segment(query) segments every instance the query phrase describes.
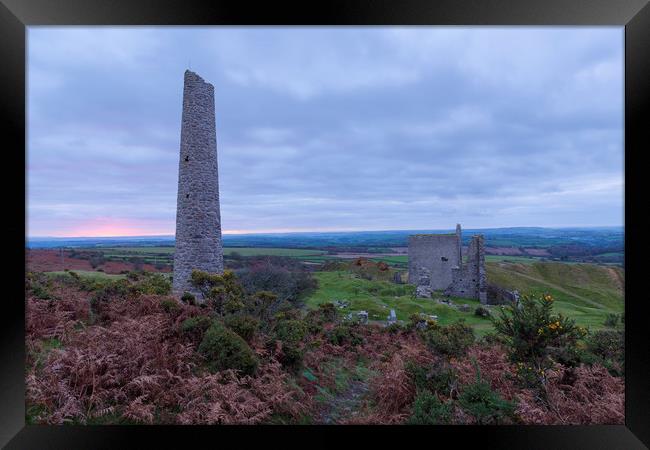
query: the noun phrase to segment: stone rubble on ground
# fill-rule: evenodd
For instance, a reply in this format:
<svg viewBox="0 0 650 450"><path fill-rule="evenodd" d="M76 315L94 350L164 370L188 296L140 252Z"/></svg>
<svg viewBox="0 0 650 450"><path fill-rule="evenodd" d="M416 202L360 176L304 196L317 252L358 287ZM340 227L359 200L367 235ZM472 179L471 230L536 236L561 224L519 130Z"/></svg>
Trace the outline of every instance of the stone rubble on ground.
<svg viewBox="0 0 650 450"><path fill-rule="evenodd" d="M367 324L368 322L368 312L364 311L359 311L357 314L360 323L363 324Z"/></svg>
<svg viewBox="0 0 650 450"><path fill-rule="evenodd" d="M397 322L397 319L396 314L394 309L391 309L388 318L388 326Z"/></svg>

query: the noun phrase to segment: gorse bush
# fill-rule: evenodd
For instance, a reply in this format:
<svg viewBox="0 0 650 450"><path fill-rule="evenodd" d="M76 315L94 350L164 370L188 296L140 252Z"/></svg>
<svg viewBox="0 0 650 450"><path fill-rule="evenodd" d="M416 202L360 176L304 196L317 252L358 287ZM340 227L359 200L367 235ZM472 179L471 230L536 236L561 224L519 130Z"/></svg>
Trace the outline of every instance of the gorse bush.
<svg viewBox="0 0 650 450"><path fill-rule="evenodd" d="M452 324L445 326L435 324L426 328L420 332L428 347L437 352L450 356L458 356L464 353L469 346L474 342L475 338L473 329L464 323L464 320L460 320Z"/></svg>
<svg viewBox="0 0 650 450"><path fill-rule="evenodd" d="M196 300L194 295L189 292L184 292L182 296L181 297L181 301L185 303L190 305L194 305L196 304Z"/></svg>
<svg viewBox="0 0 650 450"><path fill-rule="evenodd" d="M197 316L186 319L182 322L180 327L181 333L188 336L194 340L199 341L203 338L204 332L210 327L212 323L212 319L208 316L200 315L202 316Z"/></svg>
<svg viewBox="0 0 650 450"><path fill-rule="evenodd" d="M511 360L518 362L532 363L539 368L548 367L552 362L552 356L573 351L578 340L586 335L586 329L576 326L574 321L561 315L553 313L553 299L549 294L536 297L523 296L518 306L513 304L501 309L498 316L492 320L495 328L509 348Z"/></svg>
<svg viewBox="0 0 650 450"><path fill-rule="evenodd" d="M36 274L32 272L28 272L26 278L26 287L27 291L31 291L32 295L37 298L43 300L49 300L54 298L50 291L49 281L45 275L41 274Z"/></svg>
<svg viewBox="0 0 650 450"><path fill-rule="evenodd" d="M310 333L315 334L321 332L325 323L329 323L337 321L338 317L338 313L334 304L330 302L319 304L317 309L308 311L305 317L305 320L308 325L309 331Z"/></svg>
<svg viewBox="0 0 650 450"><path fill-rule="evenodd" d="M246 311L251 315L260 319L265 326L268 323L270 315L274 312L275 306L277 303L277 296L271 292L267 291L260 291L248 297L245 303Z"/></svg>
<svg viewBox="0 0 650 450"><path fill-rule="evenodd" d="M253 351L242 337L227 328L220 322L214 321L205 333L202 341L198 348L198 352L205 357L207 367L211 372L215 372L228 369L233 369L241 371L242 373L250 375L254 373L258 365L258 361Z"/></svg>
<svg viewBox="0 0 650 450"><path fill-rule="evenodd" d="M582 356L583 361L592 364L599 363L605 367L613 376L620 376L624 375L624 358L625 354L624 343L624 334L623 330L600 330L590 334L586 340L586 351Z"/></svg>
<svg viewBox="0 0 650 450"><path fill-rule="evenodd" d="M444 395L450 396L451 392L455 390L457 382L456 372L445 360L440 360L431 364L421 365L414 361L409 361L405 364L405 368L411 379L412 379L417 391L428 391Z"/></svg>
<svg viewBox="0 0 650 450"><path fill-rule="evenodd" d="M339 324L327 333L327 338L329 342L335 345L348 345L355 346L359 345L363 343L363 339L361 335L355 330L354 326L348 325Z"/></svg>
<svg viewBox="0 0 650 450"><path fill-rule="evenodd" d="M413 413L406 423L412 425L429 425L448 424L451 420L451 404L441 402L436 395L428 391L420 391L416 396L413 406Z"/></svg>
<svg viewBox="0 0 650 450"><path fill-rule="evenodd" d="M149 273L147 272L138 283L135 284L135 289L137 293L151 295L168 295L171 291L172 286L170 281L163 275L156 273Z"/></svg>
<svg viewBox="0 0 650 450"><path fill-rule="evenodd" d="M281 319L276 323L274 335L276 339L282 343L282 354L280 361L284 366L296 369L301 366L304 355L302 343L308 333L308 324L302 320L290 318L283 318L284 314L280 314Z"/></svg>
<svg viewBox="0 0 650 450"><path fill-rule="evenodd" d="M510 423L514 415L515 404L502 398L499 394L491 389L490 384L481 379L480 370L475 363L476 373L476 382L465 386L457 401L465 412L473 416L478 425Z"/></svg>
<svg viewBox="0 0 650 450"><path fill-rule="evenodd" d="M260 321L253 317L246 315L238 315L227 316L224 320L225 325L245 340L245 341L250 342L254 336L260 325Z"/></svg>
<svg viewBox="0 0 650 450"><path fill-rule="evenodd" d="M225 270L223 274L212 274L197 270L193 270L191 276L191 284L201 292L208 305L214 310L217 315L221 316L225 314L237 312L244 307L244 291L233 272L229 270Z"/></svg>
<svg viewBox="0 0 650 450"><path fill-rule="evenodd" d="M333 303L329 302L323 303L318 305L318 311L324 322L331 322L335 321L338 315L337 309Z"/></svg>
<svg viewBox="0 0 650 450"><path fill-rule="evenodd" d="M181 309L181 306L175 299L171 298L161 299L160 304L163 310L168 313L172 313Z"/></svg>

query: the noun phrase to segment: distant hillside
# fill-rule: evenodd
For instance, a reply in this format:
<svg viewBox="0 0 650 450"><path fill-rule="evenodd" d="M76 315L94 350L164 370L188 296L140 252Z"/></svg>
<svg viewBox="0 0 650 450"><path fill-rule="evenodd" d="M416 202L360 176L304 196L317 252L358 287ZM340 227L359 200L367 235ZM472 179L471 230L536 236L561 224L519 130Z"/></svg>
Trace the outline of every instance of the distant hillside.
<svg viewBox="0 0 650 450"><path fill-rule="evenodd" d="M607 313L621 313L624 309L624 270L617 267L603 266L588 264L569 264L550 262L537 262L530 264L526 264L507 262L487 262L488 282L510 289L516 289L522 293L539 293L548 292L556 298L558 309L583 323L598 326L602 325L603 316Z"/></svg>
<svg viewBox="0 0 650 450"><path fill-rule="evenodd" d="M551 254L559 256L575 253L575 246L582 247L581 253L592 254L609 252L614 253L623 251L624 233L623 227L575 228L537 228L522 227L518 228L463 229L463 241L466 245L474 234L484 234L487 247L536 248L543 248L551 250ZM282 233L266 234L224 234L223 239L225 247L267 247L290 248L359 247L403 247L407 245L409 235L425 233L445 233L455 231L454 230L401 230L379 231ZM131 246L174 246L174 236L142 236L140 237L83 238L56 238L32 237L27 239L26 246L32 248L78 247L109 247L126 245Z"/></svg>

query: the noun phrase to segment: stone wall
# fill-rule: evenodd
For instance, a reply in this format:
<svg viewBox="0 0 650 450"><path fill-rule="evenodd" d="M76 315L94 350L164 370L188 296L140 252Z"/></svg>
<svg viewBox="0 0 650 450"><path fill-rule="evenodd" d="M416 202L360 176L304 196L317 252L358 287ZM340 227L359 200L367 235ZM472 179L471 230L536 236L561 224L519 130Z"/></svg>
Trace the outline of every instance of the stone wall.
<svg viewBox="0 0 650 450"><path fill-rule="evenodd" d="M457 233L452 234L422 234L409 236L408 247L408 282L417 286L428 286L434 290L442 290L448 287L452 281L452 268L460 266L459 238Z"/></svg>
<svg viewBox="0 0 650 450"><path fill-rule="evenodd" d="M514 290L515 291L508 290L494 284L488 283L487 286L487 298L488 304L495 305L514 303L517 303L519 299L519 295L518 291Z"/></svg>
<svg viewBox="0 0 650 450"><path fill-rule="evenodd" d="M176 225L176 237L173 274L173 289L176 294L181 294L185 291L197 293L190 286L191 270L197 269L213 273L223 273L223 252L221 232L214 99L214 87L195 73L187 70L184 76L183 102L178 187Z"/></svg>
<svg viewBox="0 0 650 450"><path fill-rule="evenodd" d="M467 254L467 262L463 263L461 267L452 268L451 273L452 281L445 290L445 294L459 297L472 298L479 300L482 304L486 304L488 300L487 293L487 281L485 269L484 242L484 238L481 234L472 237Z"/></svg>

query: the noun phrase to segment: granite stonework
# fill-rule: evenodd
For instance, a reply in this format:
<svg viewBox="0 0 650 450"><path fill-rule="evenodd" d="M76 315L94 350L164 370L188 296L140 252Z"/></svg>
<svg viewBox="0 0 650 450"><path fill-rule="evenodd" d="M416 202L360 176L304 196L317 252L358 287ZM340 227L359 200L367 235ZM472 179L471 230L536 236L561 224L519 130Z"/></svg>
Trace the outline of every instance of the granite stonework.
<svg viewBox="0 0 650 450"><path fill-rule="evenodd" d="M173 268L173 290L177 295L187 291L198 294L190 283L191 271L196 269L212 273L223 273L223 253L221 227L215 118L214 87L195 73L187 70L184 76L183 102L177 204L174 263Z"/></svg>
<svg viewBox="0 0 650 450"><path fill-rule="evenodd" d="M484 237L481 235L472 236L467 254L467 261L460 266L452 269L452 283L445 289L445 295L477 299L483 304L487 304L487 282L485 270L484 243Z"/></svg>
<svg viewBox="0 0 650 450"><path fill-rule="evenodd" d="M460 265L460 241L457 234L421 234L408 236L408 283L418 286L427 286L434 290L444 290L452 283L451 269Z"/></svg>
<svg viewBox="0 0 650 450"><path fill-rule="evenodd" d="M408 271L408 282L416 286L416 296L421 297L431 297L432 291L441 290L447 295L476 299L487 304L487 281L485 267L484 237L481 235L473 236L468 249L467 261L463 263L462 252L462 231L459 223L454 234L422 234L409 236L408 247L409 266Z"/></svg>

